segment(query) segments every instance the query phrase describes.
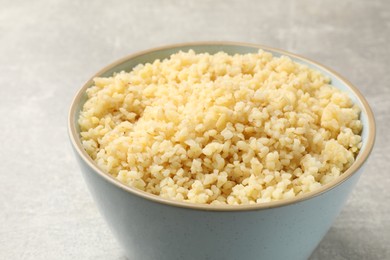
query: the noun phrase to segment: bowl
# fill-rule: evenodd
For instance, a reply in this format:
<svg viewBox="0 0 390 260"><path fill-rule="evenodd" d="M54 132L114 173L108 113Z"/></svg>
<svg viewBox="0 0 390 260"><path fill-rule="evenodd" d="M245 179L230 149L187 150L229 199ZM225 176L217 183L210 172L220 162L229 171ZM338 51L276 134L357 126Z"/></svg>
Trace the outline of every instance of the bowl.
<svg viewBox="0 0 390 260"><path fill-rule="evenodd" d="M363 95L349 82L328 68L306 58L280 50L259 45L242 43L222 42L201 42L172 45L136 53L119 60L104 68L91 78L77 93L71 105L68 122L70 140L86 183L101 213L129 259L153 260L194 259L307 259L326 233L341 210L344 204L363 171L364 165L374 145L375 133L375 125L373 113ZM93 85L93 78L99 76L106 77L123 70L129 71L138 64L166 58L180 50L185 51L191 49L198 52L215 53L221 51L231 54L242 54L254 52L260 49L270 52L275 56L287 55L293 60L318 70L331 78L332 85L348 94L361 110L360 119L363 123L362 138L362 147L353 165L336 180L323 186L315 191L289 199L261 204L247 205L213 205L195 204L170 200L127 186L100 169L89 156L82 147L77 120L81 109L86 99L86 89Z"/></svg>

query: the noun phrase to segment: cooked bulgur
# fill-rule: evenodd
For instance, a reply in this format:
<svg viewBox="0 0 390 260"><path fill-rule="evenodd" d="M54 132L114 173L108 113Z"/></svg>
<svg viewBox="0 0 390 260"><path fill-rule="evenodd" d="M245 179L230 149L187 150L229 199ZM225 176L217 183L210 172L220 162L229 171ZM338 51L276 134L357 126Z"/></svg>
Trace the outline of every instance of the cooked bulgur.
<svg viewBox="0 0 390 260"><path fill-rule="evenodd" d="M361 146L361 135L362 124L359 118L360 110L345 93L330 85L330 80L319 72L304 65L294 62L288 57L273 57L271 53L260 50L256 53L232 56L222 52L211 55L207 53L197 54L193 50L173 54L170 58L136 66L131 72L121 72L107 78L94 78L94 85L87 90L88 99L84 105L79 118L82 143L86 151L101 169L128 185L166 198L196 203L219 204L244 204L261 203L288 198L312 191L337 178L352 164Z"/></svg>

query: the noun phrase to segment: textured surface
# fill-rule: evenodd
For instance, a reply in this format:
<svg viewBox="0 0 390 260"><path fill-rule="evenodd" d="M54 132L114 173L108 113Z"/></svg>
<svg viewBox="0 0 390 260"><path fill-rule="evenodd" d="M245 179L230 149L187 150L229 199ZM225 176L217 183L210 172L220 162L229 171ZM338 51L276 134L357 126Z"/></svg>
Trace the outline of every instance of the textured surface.
<svg viewBox="0 0 390 260"><path fill-rule="evenodd" d="M309 57L335 69L358 86L373 108L377 122L377 142L364 174L342 213L310 259L390 259L390 203L390 194L386 190L390 185L387 172L390 167L390 137L387 130L390 125L390 94L388 66L390 55L390 2L386 0L372 1L281 1L120 1L46 1L0 0L0 116L2 120L0 140L0 224L0 259L126 259L98 213L82 179L67 138L66 121L68 107L77 89L96 71L107 64L129 53L170 43L206 40L226 40L259 43L288 50Z"/></svg>

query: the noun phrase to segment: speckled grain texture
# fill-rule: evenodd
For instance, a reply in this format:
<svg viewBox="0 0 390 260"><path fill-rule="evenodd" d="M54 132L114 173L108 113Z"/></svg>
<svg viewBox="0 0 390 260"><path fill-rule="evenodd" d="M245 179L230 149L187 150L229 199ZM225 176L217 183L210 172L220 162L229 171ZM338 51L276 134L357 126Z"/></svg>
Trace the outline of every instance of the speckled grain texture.
<svg viewBox="0 0 390 260"><path fill-rule="evenodd" d="M80 174L67 137L66 118L71 99L84 82L99 69L118 58L136 51L177 42L209 40L228 40L257 43L284 49L306 56L334 69L352 81L364 94L374 110L377 122L377 143L363 175L342 213L310 259L314 260L325 259L390 259L390 195L387 191L390 181L387 173L390 166L390 138L388 131L390 124L390 75L388 67L390 56L390 2L386 0L370 1L361 0L353 1L218 1L83 1L48 1L0 0L0 116L2 120L0 140L1 147L0 182L0 259L126 259L98 212Z"/></svg>

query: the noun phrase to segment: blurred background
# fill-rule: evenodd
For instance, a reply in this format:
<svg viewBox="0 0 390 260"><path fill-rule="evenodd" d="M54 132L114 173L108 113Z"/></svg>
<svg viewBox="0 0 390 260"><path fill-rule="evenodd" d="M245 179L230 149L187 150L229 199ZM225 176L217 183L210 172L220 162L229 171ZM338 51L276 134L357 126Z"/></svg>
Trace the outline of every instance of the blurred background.
<svg viewBox="0 0 390 260"><path fill-rule="evenodd" d="M390 124L390 75L389 71L390 49L390 1L384 0L339 0L319 1L301 0L291 1L207 0L189 1L167 0L158 1L146 0L135 1L25 0L0 0L0 115L1 121L0 146L0 259L106 259L125 260L125 256L100 216L82 178L68 141L66 121L68 109L75 93L96 71L119 58L137 51L173 43L197 41L223 40L256 43L283 49L308 57L336 70L359 88L373 108L377 122L377 142L363 175L343 211L310 259L390 259L390 187L390 138L388 131Z"/></svg>

